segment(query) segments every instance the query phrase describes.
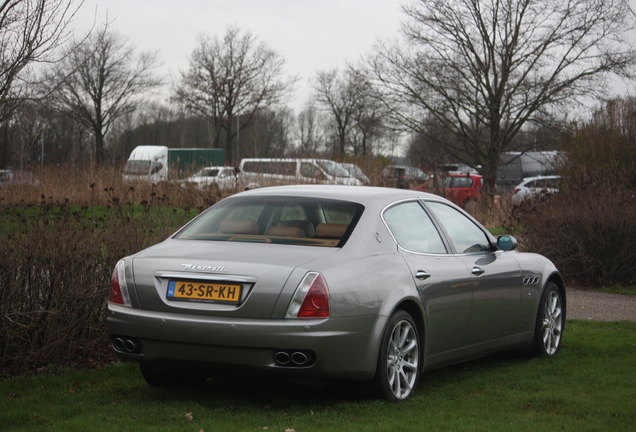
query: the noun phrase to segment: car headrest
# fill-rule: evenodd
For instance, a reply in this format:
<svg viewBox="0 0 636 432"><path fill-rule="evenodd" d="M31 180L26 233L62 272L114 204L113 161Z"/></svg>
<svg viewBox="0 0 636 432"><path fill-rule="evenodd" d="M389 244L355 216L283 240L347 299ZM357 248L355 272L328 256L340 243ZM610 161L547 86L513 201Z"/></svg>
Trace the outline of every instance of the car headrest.
<svg viewBox="0 0 636 432"><path fill-rule="evenodd" d="M341 224L333 224L319 223L316 228L316 238L322 238L339 239L343 237L349 225Z"/></svg>
<svg viewBox="0 0 636 432"><path fill-rule="evenodd" d="M314 225L310 221L302 220L282 220L278 222L277 226L282 227L290 227L299 228L305 231L307 237L315 237L315 229Z"/></svg>
<svg viewBox="0 0 636 432"><path fill-rule="evenodd" d="M303 238L307 237L307 236L304 230L300 228L275 226L268 229L268 235L274 236L285 237L296 237Z"/></svg>

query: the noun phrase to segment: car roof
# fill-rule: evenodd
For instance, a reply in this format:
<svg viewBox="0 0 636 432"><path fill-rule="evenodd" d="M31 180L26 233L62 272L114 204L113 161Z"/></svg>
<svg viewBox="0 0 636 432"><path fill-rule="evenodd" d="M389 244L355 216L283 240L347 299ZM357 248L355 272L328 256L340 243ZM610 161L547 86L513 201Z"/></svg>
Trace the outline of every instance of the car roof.
<svg viewBox="0 0 636 432"><path fill-rule="evenodd" d="M523 184L532 181L542 179L557 179L562 177L559 175L547 175L545 176L540 176L530 177L524 178L522 182L519 184Z"/></svg>
<svg viewBox="0 0 636 432"><path fill-rule="evenodd" d="M234 195L234 197L256 196L301 196L352 201L367 205L381 203L387 204L401 200L417 198L421 199L426 198L447 201L437 195L414 190L381 187L363 186L327 185L290 185L288 186L277 186L260 188L242 192Z"/></svg>
<svg viewBox="0 0 636 432"><path fill-rule="evenodd" d="M446 174L444 174L440 177L465 177L480 178L483 176L479 174L467 173L454 172L450 172Z"/></svg>

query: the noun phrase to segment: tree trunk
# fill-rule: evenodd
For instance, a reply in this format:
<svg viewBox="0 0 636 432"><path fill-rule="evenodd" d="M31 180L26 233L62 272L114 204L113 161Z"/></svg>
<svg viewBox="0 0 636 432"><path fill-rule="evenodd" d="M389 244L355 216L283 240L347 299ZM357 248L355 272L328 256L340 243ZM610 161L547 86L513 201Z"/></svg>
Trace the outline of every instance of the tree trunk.
<svg viewBox="0 0 636 432"><path fill-rule="evenodd" d="M104 137L101 131L95 131L95 158L96 162L100 163L103 161L104 155Z"/></svg>
<svg viewBox="0 0 636 432"><path fill-rule="evenodd" d="M239 164L235 164L233 150L232 141L231 128L231 124L227 124L224 129L225 129L226 138L225 151L225 161L233 165L237 165Z"/></svg>

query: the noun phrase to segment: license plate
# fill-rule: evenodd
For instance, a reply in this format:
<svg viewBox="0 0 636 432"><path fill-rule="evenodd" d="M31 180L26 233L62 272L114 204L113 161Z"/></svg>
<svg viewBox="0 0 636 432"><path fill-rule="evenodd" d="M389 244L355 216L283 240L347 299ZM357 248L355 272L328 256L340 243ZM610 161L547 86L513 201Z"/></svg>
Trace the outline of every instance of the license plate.
<svg viewBox="0 0 636 432"><path fill-rule="evenodd" d="M212 283L188 281L182 281L174 280L168 283L167 300L188 301L210 303L224 303L237 304L241 297L241 285L235 284Z"/></svg>

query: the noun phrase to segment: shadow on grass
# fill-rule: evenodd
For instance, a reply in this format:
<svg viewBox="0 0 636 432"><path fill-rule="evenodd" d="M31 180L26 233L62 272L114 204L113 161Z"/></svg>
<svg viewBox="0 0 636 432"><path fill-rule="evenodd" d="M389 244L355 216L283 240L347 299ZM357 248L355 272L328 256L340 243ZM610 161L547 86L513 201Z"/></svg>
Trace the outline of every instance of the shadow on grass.
<svg viewBox="0 0 636 432"><path fill-rule="evenodd" d="M241 376L219 379L209 379L202 385L193 387L189 386L171 387L154 387L146 384L137 371L138 381L135 386L134 399L166 403L182 403L187 402L231 410L233 406L249 407L266 411L293 408L296 412L311 409L328 409L339 404L352 403L366 403L382 400L378 397L372 382L346 381L305 382L291 382L276 378L257 375ZM435 392L438 386L444 387L467 380L484 373L495 373L499 369L507 366L514 367L529 360L529 354L522 352L513 351L500 353L478 359L425 372L420 379L416 394L424 395L429 392ZM126 367L137 368L131 364Z"/></svg>

